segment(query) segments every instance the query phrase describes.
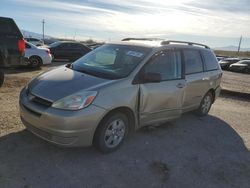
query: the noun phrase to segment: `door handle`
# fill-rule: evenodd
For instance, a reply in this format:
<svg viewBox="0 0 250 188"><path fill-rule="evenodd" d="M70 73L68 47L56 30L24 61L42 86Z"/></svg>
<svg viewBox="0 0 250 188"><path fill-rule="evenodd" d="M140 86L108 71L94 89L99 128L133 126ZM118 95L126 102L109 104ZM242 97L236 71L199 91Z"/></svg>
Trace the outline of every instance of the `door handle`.
<svg viewBox="0 0 250 188"><path fill-rule="evenodd" d="M175 86L178 88L182 88L185 87L185 84L183 83L179 83Z"/></svg>

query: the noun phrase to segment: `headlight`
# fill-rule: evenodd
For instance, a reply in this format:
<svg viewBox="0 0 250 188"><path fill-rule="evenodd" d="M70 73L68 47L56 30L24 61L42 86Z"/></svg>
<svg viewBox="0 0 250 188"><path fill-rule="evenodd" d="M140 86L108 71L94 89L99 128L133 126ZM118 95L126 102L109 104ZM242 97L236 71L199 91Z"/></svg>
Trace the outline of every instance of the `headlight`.
<svg viewBox="0 0 250 188"><path fill-rule="evenodd" d="M53 103L52 107L60 109L71 110L78 110L84 108L88 106L92 103L95 98L97 94L97 92L95 91L84 91L71 95L59 100L54 103Z"/></svg>

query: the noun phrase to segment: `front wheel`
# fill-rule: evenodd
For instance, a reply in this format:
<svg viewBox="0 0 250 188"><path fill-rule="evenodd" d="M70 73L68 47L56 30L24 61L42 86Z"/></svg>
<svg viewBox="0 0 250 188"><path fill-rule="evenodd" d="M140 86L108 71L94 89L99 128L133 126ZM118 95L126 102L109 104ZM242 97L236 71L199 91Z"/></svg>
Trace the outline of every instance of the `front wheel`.
<svg viewBox="0 0 250 188"><path fill-rule="evenodd" d="M116 113L109 116L103 120L97 129L94 138L94 143L97 148L101 151L105 153L111 152L119 148L123 142L126 137L128 133L129 121L126 115L122 113Z"/></svg>
<svg viewBox="0 0 250 188"><path fill-rule="evenodd" d="M212 105L213 101L213 95L210 93L212 92L208 92L203 98L198 109L197 108L197 113L199 116L203 116L207 115Z"/></svg>

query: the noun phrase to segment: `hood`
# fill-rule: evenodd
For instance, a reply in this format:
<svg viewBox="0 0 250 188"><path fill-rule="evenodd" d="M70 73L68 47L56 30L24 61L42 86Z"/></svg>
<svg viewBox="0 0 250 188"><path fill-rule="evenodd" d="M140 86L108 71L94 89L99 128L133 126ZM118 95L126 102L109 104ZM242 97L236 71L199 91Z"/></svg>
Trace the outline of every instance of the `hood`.
<svg viewBox="0 0 250 188"><path fill-rule="evenodd" d="M110 80L102 78L95 77L90 75L75 71L64 66L57 68L47 72L39 76L33 80L31 82L29 85L29 89L31 93L35 95L53 102L82 90L86 90L97 91L98 89L99 88L112 82L114 82L117 80Z"/></svg>

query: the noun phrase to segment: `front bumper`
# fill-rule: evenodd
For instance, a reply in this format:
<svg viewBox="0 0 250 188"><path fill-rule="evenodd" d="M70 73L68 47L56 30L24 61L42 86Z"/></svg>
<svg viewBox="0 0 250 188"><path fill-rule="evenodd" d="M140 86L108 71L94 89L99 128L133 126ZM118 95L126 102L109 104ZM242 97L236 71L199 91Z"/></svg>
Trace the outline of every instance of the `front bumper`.
<svg viewBox="0 0 250 188"><path fill-rule="evenodd" d="M221 90L221 86L218 86L215 90L215 99L213 100L215 100L219 97Z"/></svg>
<svg viewBox="0 0 250 188"><path fill-rule="evenodd" d="M28 130L41 138L57 145L73 147L74 146L88 146L92 145L93 138L96 128L101 120L104 116L106 112L105 110L94 105L90 105L90 106L82 110L74 111L61 110L35 103L35 102L30 100L27 95L25 89L23 89L20 95L20 99L19 103L21 120Z"/></svg>

